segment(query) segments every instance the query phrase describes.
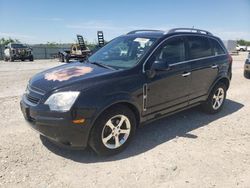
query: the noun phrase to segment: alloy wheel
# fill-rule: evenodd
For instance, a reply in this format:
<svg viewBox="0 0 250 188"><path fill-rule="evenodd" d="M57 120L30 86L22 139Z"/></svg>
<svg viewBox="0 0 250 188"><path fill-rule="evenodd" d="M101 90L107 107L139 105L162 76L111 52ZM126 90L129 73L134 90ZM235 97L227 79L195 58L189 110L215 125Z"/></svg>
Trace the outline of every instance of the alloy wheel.
<svg viewBox="0 0 250 188"><path fill-rule="evenodd" d="M224 88L218 88L214 94L213 97L213 104L212 102L213 106L213 109L216 110L220 108L223 103L225 95L225 93L223 89Z"/></svg>
<svg viewBox="0 0 250 188"><path fill-rule="evenodd" d="M105 125L102 131L102 141L105 146L106 147L110 149L115 149L123 145L127 140L130 134L131 130L131 125L129 119L124 115L116 115L108 120Z"/></svg>

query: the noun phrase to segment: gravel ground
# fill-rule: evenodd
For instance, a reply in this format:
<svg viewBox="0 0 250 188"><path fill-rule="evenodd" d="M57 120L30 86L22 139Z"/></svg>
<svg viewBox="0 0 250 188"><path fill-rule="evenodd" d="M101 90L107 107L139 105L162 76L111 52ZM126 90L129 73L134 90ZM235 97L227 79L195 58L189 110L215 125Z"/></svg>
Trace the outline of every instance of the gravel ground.
<svg viewBox="0 0 250 188"><path fill-rule="evenodd" d="M96 156L91 150L78 151L60 148L41 138L39 134L30 129L22 116L19 106L20 98L30 77L40 71L60 64L55 61L36 60L35 62L20 62L10 63L0 62L0 108L0 187L133 187L234 187L250 187L250 101L249 97L250 81L243 77L243 66L247 53L242 53L238 56L234 56L233 69L233 77L224 108L218 115L207 115L196 109L188 110L147 125L137 131L136 137L128 148L122 154L106 158Z"/></svg>

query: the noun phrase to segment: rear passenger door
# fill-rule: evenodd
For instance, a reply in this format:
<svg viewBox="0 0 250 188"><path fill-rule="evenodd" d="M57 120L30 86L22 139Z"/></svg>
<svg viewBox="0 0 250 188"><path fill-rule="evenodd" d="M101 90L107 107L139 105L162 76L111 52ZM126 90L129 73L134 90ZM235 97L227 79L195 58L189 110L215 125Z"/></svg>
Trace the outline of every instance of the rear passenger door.
<svg viewBox="0 0 250 188"><path fill-rule="evenodd" d="M216 78L218 74L218 69L216 64L214 61L214 55L209 38L201 36L187 36L188 50L188 59L191 63L191 86L190 99L190 103L194 103L198 101L199 101L200 97L201 97L207 94L210 87Z"/></svg>

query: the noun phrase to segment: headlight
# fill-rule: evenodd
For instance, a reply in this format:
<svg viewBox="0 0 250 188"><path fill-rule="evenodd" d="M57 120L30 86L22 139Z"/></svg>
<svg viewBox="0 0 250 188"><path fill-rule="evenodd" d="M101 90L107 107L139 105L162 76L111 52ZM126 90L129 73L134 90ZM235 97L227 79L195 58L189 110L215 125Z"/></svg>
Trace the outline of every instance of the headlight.
<svg viewBox="0 0 250 188"><path fill-rule="evenodd" d="M54 111L58 111L62 112L69 111L72 106L77 98L80 92L74 91L71 91L67 92L60 92L52 94L46 101L45 104L47 104L49 106L50 110Z"/></svg>

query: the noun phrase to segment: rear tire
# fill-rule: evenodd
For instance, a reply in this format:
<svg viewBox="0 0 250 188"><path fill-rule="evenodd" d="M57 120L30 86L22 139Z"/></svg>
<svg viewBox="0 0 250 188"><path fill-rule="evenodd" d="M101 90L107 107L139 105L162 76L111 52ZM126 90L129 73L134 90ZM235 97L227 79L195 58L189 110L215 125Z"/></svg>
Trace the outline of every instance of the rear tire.
<svg viewBox="0 0 250 188"><path fill-rule="evenodd" d="M128 145L135 133L136 127L136 121L135 114L127 107L123 105L117 105L105 111L104 111L96 121L92 130L90 136L89 144L94 151L99 155L113 155L118 153L124 150Z"/></svg>
<svg viewBox="0 0 250 188"><path fill-rule="evenodd" d="M214 86L214 87L210 93L209 97L208 97L207 101L206 101L201 105L202 109L205 113L212 114L218 113L223 107L226 97L227 88L226 87L224 83L221 82Z"/></svg>
<svg viewBox="0 0 250 188"><path fill-rule="evenodd" d="M246 71L244 71L244 77L248 79L250 79L250 72Z"/></svg>

